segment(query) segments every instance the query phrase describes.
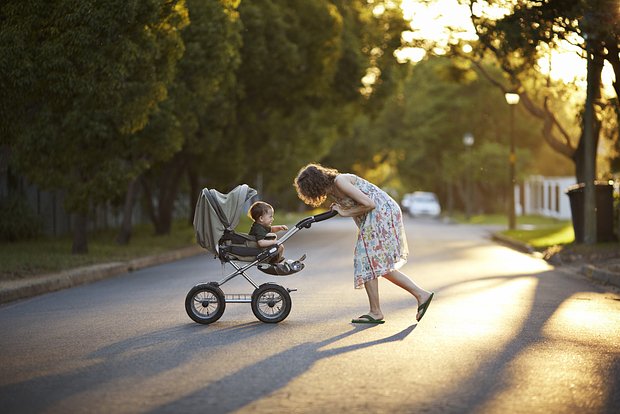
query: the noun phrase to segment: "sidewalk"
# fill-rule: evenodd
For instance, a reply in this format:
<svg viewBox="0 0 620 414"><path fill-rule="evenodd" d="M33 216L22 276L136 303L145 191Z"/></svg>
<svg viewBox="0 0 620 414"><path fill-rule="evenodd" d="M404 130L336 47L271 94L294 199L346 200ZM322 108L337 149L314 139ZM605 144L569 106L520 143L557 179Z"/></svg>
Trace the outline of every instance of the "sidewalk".
<svg viewBox="0 0 620 414"><path fill-rule="evenodd" d="M172 251L161 254L134 259L122 262L106 263L83 267L37 277L20 280L4 281L0 282L0 304L6 303L84 284L120 275L144 268L174 261L184 258L204 253L204 249L197 246L192 246L187 248Z"/></svg>

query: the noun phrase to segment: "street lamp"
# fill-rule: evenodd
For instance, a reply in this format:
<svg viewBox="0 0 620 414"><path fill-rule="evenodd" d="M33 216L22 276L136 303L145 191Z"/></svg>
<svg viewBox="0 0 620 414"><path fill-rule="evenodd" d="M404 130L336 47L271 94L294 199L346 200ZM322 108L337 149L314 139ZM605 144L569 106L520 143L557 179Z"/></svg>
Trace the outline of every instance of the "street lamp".
<svg viewBox="0 0 620 414"><path fill-rule="evenodd" d="M471 153L471 149L474 143L474 138L473 134L468 132L464 134L463 139L463 144L466 146L468 154L467 155L467 187L466 214L466 218L469 222L471 216L472 196L472 172L471 170L472 166Z"/></svg>
<svg viewBox="0 0 620 414"><path fill-rule="evenodd" d="M514 196L516 181L515 171L516 157L515 153L514 122L514 108L519 103L520 97L518 93L505 93L505 98L510 107L510 144L509 167L509 178L510 182L509 189L508 212L509 224L509 229L513 231L516 227L515 206L515 194Z"/></svg>

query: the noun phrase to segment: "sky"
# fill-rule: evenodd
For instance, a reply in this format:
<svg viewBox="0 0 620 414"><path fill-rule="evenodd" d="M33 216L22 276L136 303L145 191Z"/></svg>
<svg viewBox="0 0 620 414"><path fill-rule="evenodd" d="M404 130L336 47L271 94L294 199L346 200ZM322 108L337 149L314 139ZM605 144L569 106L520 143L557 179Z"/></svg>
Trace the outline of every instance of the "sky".
<svg viewBox="0 0 620 414"><path fill-rule="evenodd" d="M409 41L414 38L425 39L433 39L445 45L451 37L457 37L461 39L475 39L476 37L471 21L469 7L459 4L458 0L435 0L428 5L419 0L403 0L401 5L405 19L411 21L411 31L403 32L403 41ZM551 66L551 78L568 82L574 81L585 89L586 79L586 61L582 56L582 50L578 47L565 43L562 51L554 52L548 57L539 61L542 73L546 73ZM396 53L396 57L400 60L420 61L426 53L421 49L411 48L404 48ZM614 78L614 74L608 62L603 72L603 81L607 88L611 88L611 84ZM499 8L484 11L495 17L501 17L505 12ZM451 32L448 27L462 29L460 33ZM440 49L435 51L440 53Z"/></svg>

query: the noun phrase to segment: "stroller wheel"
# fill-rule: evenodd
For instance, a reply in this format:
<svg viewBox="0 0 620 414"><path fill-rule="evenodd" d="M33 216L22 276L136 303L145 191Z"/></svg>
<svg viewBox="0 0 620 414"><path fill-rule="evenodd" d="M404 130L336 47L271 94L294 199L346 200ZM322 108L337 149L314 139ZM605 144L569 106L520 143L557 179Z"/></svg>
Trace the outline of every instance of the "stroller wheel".
<svg viewBox="0 0 620 414"><path fill-rule="evenodd" d="M188 316L197 323L208 324L215 322L221 317L225 309L225 297L222 291L219 287L207 283L194 286L188 293L185 300L185 306Z"/></svg>
<svg viewBox="0 0 620 414"><path fill-rule="evenodd" d="M291 299L288 291L284 288L276 284L271 284L267 283L262 285L253 292L251 306L255 316L261 321L267 323L277 323L282 321L289 315L292 305Z"/></svg>

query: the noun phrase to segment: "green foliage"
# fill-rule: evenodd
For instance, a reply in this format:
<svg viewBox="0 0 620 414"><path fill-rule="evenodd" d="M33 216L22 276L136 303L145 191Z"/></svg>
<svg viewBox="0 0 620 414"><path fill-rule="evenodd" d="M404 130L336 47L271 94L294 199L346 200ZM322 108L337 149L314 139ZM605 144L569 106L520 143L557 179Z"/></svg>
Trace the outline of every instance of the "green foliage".
<svg viewBox="0 0 620 414"><path fill-rule="evenodd" d="M225 138L225 131L235 123L235 112L237 80L236 72L240 63L241 32L242 26L236 9L238 0L207 1L189 0L187 4L190 23L181 33L186 52L178 65L176 78L170 88L169 98L161 105L166 110L160 114L160 121L168 120L166 129L155 126L145 129L144 134L165 141L179 143L178 147L170 153L175 155L152 165L142 178L148 199L152 219L158 232L163 233L169 232L175 202L178 196L182 180L187 173L192 177L202 176L212 187L215 181L235 180L238 175L234 170L235 162L230 162L237 152L239 140ZM198 193L198 184L194 178L188 191L193 195ZM231 157L224 157L227 152Z"/></svg>
<svg viewBox="0 0 620 414"><path fill-rule="evenodd" d="M2 77L2 124L11 123L6 135L13 150L12 156L20 171L32 181L44 188L61 188L67 191L67 210L85 213L90 203L109 199L123 189L127 181L136 173L134 164L127 162L127 155L133 151L143 152L148 159L148 149L157 147L152 143L145 145L135 133L145 128L150 116L167 96L167 85L173 80L175 64L184 51L178 31L187 23L183 1L147 0L111 0L106 2L65 0L54 2L37 0L3 2L0 11L3 23L0 33L0 72L7 75Z"/></svg>
<svg viewBox="0 0 620 414"><path fill-rule="evenodd" d="M10 196L0 202L0 241L7 242L13 242L37 237L41 233L42 227L42 223L40 219L32 210L24 198L19 196Z"/></svg>
<svg viewBox="0 0 620 414"><path fill-rule="evenodd" d="M304 163L322 160L329 163L341 153L340 141L349 134L362 113L371 114L379 109L396 84L401 68L393 57L394 50L400 46L400 34L406 27L399 8L390 7L386 1L386 12L381 15L373 15L373 9L384 2L308 0L261 0L240 3L239 14L244 27L240 66L237 79L240 93L236 108L237 123L226 134L227 138L241 141L242 145L234 156L236 171L242 171L241 180L257 186L265 196L291 206L295 201L295 194L291 190L291 179ZM372 85L363 85L362 79L370 69L380 74ZM350 146L343 162L334 165L351 164Z"/></svg>
<svg viewBox="0 0 620 414"><path fill-rule="evenodd" d="M285 186L289 188L292 177L302 162L315 154L335 139L334 125L330 110L334 108L330 103L336 99L333 87L341 53L342 18L337 9L326 0L315 1L303 0L262 0L241 3L239 10L244 26L239 72L239 84L242 95L238 103L238 122L233 134L238 138L242 137L247 157L236 164L245 169L244 179L253 184L261 174L268 185L267 191L277 191Z"/></svg>
<svg viewBox="0 0 620 414"><path fill-rule="evenodd" d="M616 79L620 78L620 11L617 0L594 0L588 1L550 0L542 2L533 2L526 0L515 0L511 11L499 19L473 13L472 19L480 40L476 46L477 55L481 56L489 52L494 56L514 87L519 87L523 91L544 91L539 99L539 108L528 108L533 112L553 123L559 128L562 124L557 122L558 117L548 111L550 107L556 112L558 107L566 106L566 99L560 100L554 105L549 105L549 97L554 95L554 88L538 88L528 85L533 73L539 72L538 63L540 58L545 57L563 41L579 45L583 50L583 56L591 56L588 75L594 94L593 100L598 103L594 106L594 148L598 146L600 129L611 141L611 146L620 139L620 114L617 110L620 89L614 84L614 96L608 99L600 94L601 71L605 62L613 68ZM585 157L596 157L595 152L586 155L584 146L585 127L574 135L579 138L577 144L553 137L549 129L544 134L554 148L574 161L577 181L585 180ZM582 127L587 98L582 95L580 107L581 116L573 123ZM496 2L486 0L469 0L472 7L482 8ZM613 166L615 155L610 157ZM609 107L616 107L612 112Z"/></svg>

